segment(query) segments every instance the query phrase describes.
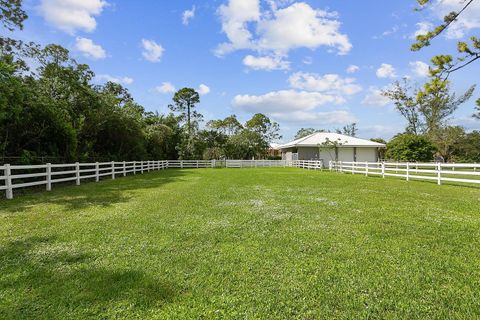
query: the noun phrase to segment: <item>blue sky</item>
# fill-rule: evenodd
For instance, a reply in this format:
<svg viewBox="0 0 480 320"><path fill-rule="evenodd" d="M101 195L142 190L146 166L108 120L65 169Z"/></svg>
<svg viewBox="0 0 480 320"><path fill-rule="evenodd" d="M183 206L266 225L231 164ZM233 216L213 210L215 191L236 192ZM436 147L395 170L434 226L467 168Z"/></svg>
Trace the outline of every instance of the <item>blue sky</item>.
<svg viewBox="0 0 480 320"><path fill-rule="evenodd" d="M162 0L131 1L127 0L25 0L25 6L30 17L23 31L14 36L42 44L57 43L67 47L79 62L88 63L97 75L97 82L113 80L124 84L147 110L165 113L175 88L190 87L199 89L202 94L199 109L208 119L221 118L234 113L243 121L256 112L266 113L280 123L284 141L291 139L300 127L334 129L355 121L360 129L359 136L366 138L382 137L387 139L404 128L405 123L389 103L377 95L380 89L407 75L420 84L425 81L425 65L434 54L453 52L458 39L477 33L480 26L480 0L473 6L472 11L427 49L416 53L409 50L413 35L420 29L439 22L441 15L455 7L460 0L434 0L434 8L415 13L415 1L302 0L219 0L203 1L181 0L170 1ZM451 78L454 89L460 92L477 83L480 64L475 64ZM471 119L475 98L458 109L451 123L463 125L468 129L480 129L480 122Z"/></svg>

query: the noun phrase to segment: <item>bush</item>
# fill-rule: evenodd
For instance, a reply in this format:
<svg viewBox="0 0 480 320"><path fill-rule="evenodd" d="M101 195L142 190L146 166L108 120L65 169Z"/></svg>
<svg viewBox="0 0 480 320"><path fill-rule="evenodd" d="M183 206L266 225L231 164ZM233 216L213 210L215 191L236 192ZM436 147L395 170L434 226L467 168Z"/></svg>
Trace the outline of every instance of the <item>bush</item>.
<svg viewBox="0 0 480 320"><path fill-rule="evenodd" d="M411 134L401 134L394 137L387 145L386 158L398 161L416 161L425 162L432 161L436 149L434 145L431 140L424 136Z"/></svg>
<svg viewBox="0 0 480 320"><path fill-rule="evenodd" d="M282 156L269 156L268 155L267 160L282 160Z"/></svg>

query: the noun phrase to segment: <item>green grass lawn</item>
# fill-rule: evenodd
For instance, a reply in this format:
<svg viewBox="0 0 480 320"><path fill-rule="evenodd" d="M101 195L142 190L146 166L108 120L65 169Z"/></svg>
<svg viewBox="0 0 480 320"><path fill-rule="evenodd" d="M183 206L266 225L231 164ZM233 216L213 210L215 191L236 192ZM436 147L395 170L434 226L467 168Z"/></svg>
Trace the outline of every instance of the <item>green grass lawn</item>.
<svg viewBox="0 0 480 320"><path fill-rule="evenodd" d="M366 318L379 319L472 319L480 317L480 188L465 186L438 186L434 183L387 179L335 173L280 168L276 169L221 169L171 170L76 186L58 187L50 193L38 193L19 196L11 201L0 201L0 319L147 319L310 319L329 318L352 319Z"/></svg>

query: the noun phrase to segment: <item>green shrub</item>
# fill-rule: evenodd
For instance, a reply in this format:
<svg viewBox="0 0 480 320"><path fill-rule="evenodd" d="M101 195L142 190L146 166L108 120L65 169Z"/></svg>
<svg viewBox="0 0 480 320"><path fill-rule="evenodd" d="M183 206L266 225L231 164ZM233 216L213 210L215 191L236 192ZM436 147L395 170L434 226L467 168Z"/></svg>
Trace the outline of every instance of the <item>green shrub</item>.
<svg viewBox="0 0 480 320"><path fill-rule="evenodd" d="M425 136L420 135L408 134L401 134L394 137L387 145L386 158L391 159L397 161L416 161L425 162L432 161L436 149L432 141Z"/></svg>

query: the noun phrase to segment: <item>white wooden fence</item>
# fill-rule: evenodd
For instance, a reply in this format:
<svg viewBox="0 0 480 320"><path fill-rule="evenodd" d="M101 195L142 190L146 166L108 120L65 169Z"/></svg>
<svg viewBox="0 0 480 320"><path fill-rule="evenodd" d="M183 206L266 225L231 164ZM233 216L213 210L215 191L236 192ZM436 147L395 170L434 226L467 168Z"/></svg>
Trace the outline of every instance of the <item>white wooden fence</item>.
<svg viewBox="0 0 480 320"><path fill-rule="evenodd" d="M6 164L0 167L0 172L4 171L0 178L0 190L5 190L7 199L12 199L14 189L45 185L47 191L51 190L53 184L62 182L75 181L76 185L80 185L82 180L89 179L99 181L101 177L109 176L113 179L120 176L125 176L128 174L143 174L141 173L157 170L162 170L168 168L168 161L135 161L131 162L76 163L70 164L56 164L34 165L12 165Z"/></svg>
<svg viewBox="0 0 480 320"><path fill-rule="evenodd" d="M254 168L291 167L315 170L321 170L325 167L323 162L314 160L307 161L303 160L208 160L163 160L159 161L145 161L86 163L31 165L11 165L7 164L0 166L0 191L5 191L6 199L12 199L14 189L26 188L36 186L45 186L46 190L50 191L55 183L75 181L76 185L80 185L83 180L93 180L97 182L103 177L108 177L112 179L130 174L141 174L146 172L171 168L216 168L220 167L233 168ZM375 175L385 177L398 177L407 179L428 180L436 181L439 185L443 182L456 182L480 184L480 164L464 164L410 163L338 162L330 161L329 166L330 171L335 171L354 174Z"/></svg>
<svg viewBox="0 0 480 320"><path fill-rule="evenodd" d="M395 177L404 178L408 181L411 180L426 180L435 181L440 185L444 182L454 182L480 184L480 164L465 164L443 163L407 163L375 162L353 162L331 161L329 164L330 171L334 171L355 174L363 174L367 176Z"/></svg>
<svg viewBox="0 0 480 320"><path fill-rule="evenodd" d="M209 168L216 167L215 160L169 160L167 161L168 167L169 168Z"/></svg>
<svg viewBox="0 0 480 320"><path fill-rule="evenodd" d="M6 198L13 199L13 190L17 189L44 185L47 191L51 191L53 184L65 182L75 181L76 185L80 185L82 180L90 179L97 182L103 177L111 177L111 179L130 174L142 174L145 172L170 168L178 168L182 169L191 168L215 168L219 167L236 168L292 167L311 169L322 169L322 161L294 161L272 160L162 160L160 161L142 161L120 162L84 163L60 164L30 165L11 165L7 164L0 166L0 191L5 190Z"/></svg>
<svg viewBox="0 0 480 320"><path fill-rule="evenodd" d="M292 167L307 169L312 170L323 170L324 166L323 160L295 160L290 162L292 162Z"/></svg>
<svg viewBox="0 0 480 320"><path fill-rule="evenodd" d="M262 168L269 167L267 168L278 167L292 167L308 169L312 169L319 170L323 168L323 161L315 160L281 160L226 160L225 167L230 168Z"/></svg>

